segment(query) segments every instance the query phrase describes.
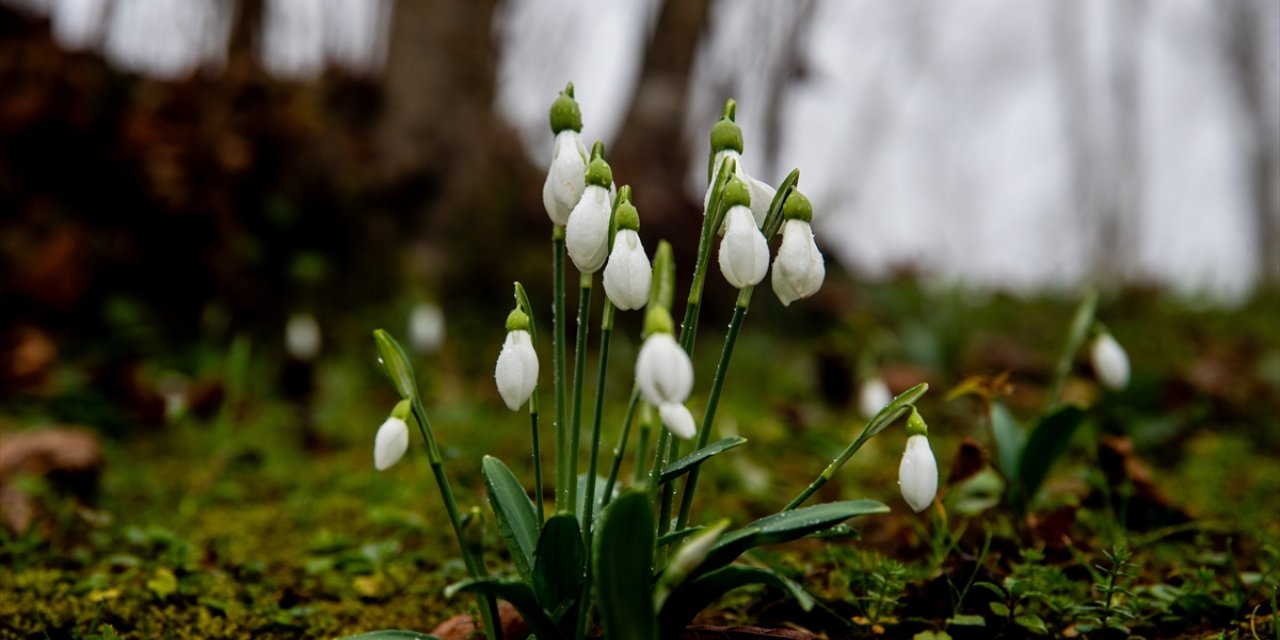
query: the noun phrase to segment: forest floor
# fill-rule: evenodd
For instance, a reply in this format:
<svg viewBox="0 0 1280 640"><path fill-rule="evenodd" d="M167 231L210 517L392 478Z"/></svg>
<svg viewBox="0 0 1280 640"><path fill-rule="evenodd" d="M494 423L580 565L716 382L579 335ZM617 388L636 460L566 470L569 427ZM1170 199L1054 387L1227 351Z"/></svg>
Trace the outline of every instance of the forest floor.
<svg viewBox="0 0 1280 640"><path fill-rule="evenodd" d="M993 454L981 400L947 394L973 376L1010 375L1002 402L1025 424L1041 406L1076 300L919 291L913 284L867 287L845 313L785 316L762 302L747 320L718 416L718 429L751 442L708 463L694 517L745 521L772 512L811 481L861 426L855 394L860 356L871 352L894 391L924 380L932 387L922 404L942 478L939 506L914 515L898 494L896 478L906 434L896 427L875 438L815 497L822 501L868 497L890 504L892 513L857 520L851 537L803 540L750 555L803 584L820 603L810 612L765 589L736 591L699 618L699 624L790 628L831 637L1125 637L1170 638L1280 638L1275 612L1280 565L1280 295L1269 292L1234 310L1205 307L1141 290L1104 298L1098 315L1128 351L1134 373L1126 390L1108 393L1094 382L1084 354L1077 357L1063 397L1086 408L1088 418L1025 515L967 483ZM404 462L382 473L372 469L373 435L396 399L376 368L365 321L383 313L371 311L344 324L316 365L284 364L280 347L265 339L216 339L140 363L141 378L160 380L169 368L185 372L189 389L215 388L223 401L148 424L134 407L94 385L82 359L60 362L45 387L11 393L0 404L4 439L51 425L79 424L101 435L102 472L90 499L67 498L56 478L19 477L10 484L35 500L36 518L21 535L0 527L0 638L335 637L384 627L426 631L473 606L468 596L444 599L444 587L466 577L424 455L413 449ZM502 340L501 318L486 324L460 314L450 317L450 337L441 351L416 362L462 510L485 503L479 456L498 455L531 487L527 416L506 411L493 388L492 363ZM625 404L636 347L635 319L623 319L614 343L603 452L611 451ZM702 324L693 408L702 406L725 324L713 316ZM483 542L492 573L513 572L490 521ZM550 428L544 429L543 452L552 451Z"/></svg>

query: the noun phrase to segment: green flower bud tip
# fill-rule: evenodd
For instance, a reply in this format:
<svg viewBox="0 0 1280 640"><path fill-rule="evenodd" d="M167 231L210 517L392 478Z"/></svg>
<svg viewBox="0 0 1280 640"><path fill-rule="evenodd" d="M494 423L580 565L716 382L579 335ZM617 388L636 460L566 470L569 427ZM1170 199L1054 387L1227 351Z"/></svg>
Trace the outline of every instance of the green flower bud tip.
<svg viewBox="0 0 1280 640"><path fill-rule="evenodd" d="M528 331L530 326L530 322L529 317L518 307L511 311L506 320L506 329L508 332L521 330Z"/></svg>
<svg viewBox="0 0 1280 640"><path fill-rule="evenodd" d="M741 206L750 207L751 203L750 196L750 192L746 184L735 175L733 175L722 191L722 198L724 205L726 211L733 206Z"/></svg>
<svg viewBox="0 0 1280 640"><path fill-rule="evenodd" d="M731 120L727 119L721 119L712 126L710 137L711 151L713 155L722 151L732 150L742 153L744 148L743 134L740 127Z"/></svg>
<svg viewBox="0 0 1280 640"><path fill-rule="evenodd" d="M922 435L927 436L928 432L927 425L918 410L912 406L912 410L907 422L906 429L908 436Z"/></svg>
<svg viewBox="0 0 1280 640"><path fill-rule="evenodd" d="M812 222L813 213L811 204L807 197L797 190L793 190L787 198L783 206L783 218L786 220L796 219L805 222Z"/></svg>
<svg viewBox="0 0 1280 640"><path fill-rule="evenodd" d="M644 333L646 336L658 333L674 334L674 322L666 308L659 306L649 306L646 315L644 326Z"/></svg>
<svg viewBox="0 0 1280 640"><path fill-rule="evenodd" d="M555 135L565 130L582 131L582 122L580 108L573 96L573 86L570 82L565 90L556 99L551 106L549 117L552 131Z"/></svg>
<svg viewBox="0 0 1280 640"><path fill-rule="evenodd" d="M604 155L604 145L602 141L596 140L593 144L590 153L589 158L593 160L596 159L603 159Z"/></svg>
<svg viewBox="0 0 1280 640"><path fill-rule="evenodd" d="M382 329L376 329L373 334L379 355L379 359L388 377L396 389L401 398L408 399L414 397L416 386L414 374L404 350L394 338L386 331Z"/></svg>
<svg viewBox="0 0 1280 640"><path fill-rule="evenodd" d="M736 101L732 98L727 98L722 110L722 119L726 119L732 121L736 120Z"/></svg>
<svg viewBox="0 0 1280 640"><path fill-rule="evenodd" d="M620 192L614 216L614 222L616 230L624 230L639 231L639 224L640 222L637 209L630 201L629 194L630 192L628 187L624 187Z"/></svg>
<svg viewBox="0 0 1280 640"><path fill-rule="evenodd" d="M403 421L408 422L412 409L412 402L408 399L402 399L394 407L390 415L393 417Z"/></svg>
<svg viewBox="0 0 1280 640"><path fill-rule="evenodd" d="M590 163L587 168L585 179L585 184L609 188L613 181L612 171L609 165L601 158L595 158Z"/></svg>

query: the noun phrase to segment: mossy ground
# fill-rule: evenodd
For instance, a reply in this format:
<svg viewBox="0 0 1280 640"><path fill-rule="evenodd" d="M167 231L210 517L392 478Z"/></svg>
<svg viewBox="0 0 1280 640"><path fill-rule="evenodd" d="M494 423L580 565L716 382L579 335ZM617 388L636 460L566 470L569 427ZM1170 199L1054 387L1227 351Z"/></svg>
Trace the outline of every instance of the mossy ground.
<svg viewBox="0 0 1280 640"><path fill-rule="evenodd" d="M1266 293L1238 310L1207 310L1146 292L1104 299L1099 315L1129 351L1135 374L1128 390L1107 396L1092 384L1082 358L1067 393L1092 407L1067 459L1056 467L1030 521L999 507L971 517L933 512L913 516L896 494L896 469L904 438L897 428L874 439L815 499L871 497L892 505L893 514L856 523L860 539L808 540L753 555L803 582L824 604L808 614L768 592L744 590L721 602L704 621L800 625L837 637L946 631L956 638L1033 635L1038 619L1049 637L1074 634L1097 598L1095 565L1109 566L1103 552L1123 547L1135 551L1117 603L1134 616L1128 626L1144 637L1275 637L1274 606L1280 559L1280 296ZM465 575L424 456L415 447L403 463L381 474L372 470L372 435L395 399L375 368L363 318L339 326L314 372L315 387L306 400L287 400L279 390L279 349L257 340L244 367L227 366L217 340L192 347L192 373L227 378L230 401L213 417L176 419L161 426L134 424L106 440L106 462L96 504L76 505L37 481L24 481L47 515L26 535L0 534L0 638L114 637L330 637L379 628L427 629L472 606L465 596L445 601L442 589ZM1068 324L1074 301L919 292L914 285L869 287L841 314L781 312L774 301L760 302L747 321L719 413L719 430L733 430L752 441L707 465L695 519L728 516L738 523L772 512L806 485L862 425L846 398L851 380L829 361L853 363L872 344L883 362L929 379L933 389L922 406L944 477L964 436L988 446L975 401L942 399L965 376L1011 372L1016 389L1006 402L1024 417L1035 412ZM461 505L484 505L479 456L498 455L531 485L527 416L502 409L488 369L501 341L501 314L490 322L451 315L451 340L441 353L416 361ZM1094 501L1101 484L1094 445L1102 432L1128 435L1185 522L1167 526L1126 521L1124 500ZM637 324L623 318L614 344L603 455L612 449L630 380ZM6 429L35 426L68 413L82 393L71 383L56 395L17 395L6 401ZM699 412L724 333L713 313L701 328L693 411ZM490 525L486 547L492 572L511 572ZM1042 525L1062 506L1074 514L1054 540ZM542 435L550 477L550 418ZM544 415L550 415L550 393L543 390Z"/></svg>

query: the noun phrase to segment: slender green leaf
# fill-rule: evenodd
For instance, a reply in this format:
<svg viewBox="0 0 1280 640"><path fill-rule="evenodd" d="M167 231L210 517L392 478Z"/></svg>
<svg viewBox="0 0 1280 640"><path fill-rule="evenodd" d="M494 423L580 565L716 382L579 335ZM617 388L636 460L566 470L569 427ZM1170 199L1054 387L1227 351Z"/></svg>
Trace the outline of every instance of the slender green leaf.
<svg viewBox="0 0 1280 640"><path fill-rule="evenodd" d="M536 596L531 588L524 582L512 580L478 579L456 583L446 588L444 597L451 598L462 591L486 595L492 598L504 600L512 604L537 637L544 640L563 639L563 634L539 604Z"/></svg>
<svg viewBox="0 0 1280 640"><path fill-rule="evenodd" d="M863 441L880 433L890 426L900 417L910 411L917 401L927 392L929 387L927 383L919 383L896 397L870 420L859 435L858 440Z"/></svg>
<svg viewBox="0 0 1280 640"><path fill-rule="evenodd" d="M632 491L624 494L610 503L603 515L593 551L599 612L605 637L615 640L654 640L657 636L657 622L652 602L651 583L656 523L651 510L647 491Z"/></svg>
<svg viewBox="0 0 1280 640"><path fill-rule="evenodd" d="M401 630L379 630L344 637L344 640L440 640L437 636L413 631Z"/></svg>
<svg viewBox="0 0 1280 640"><path fill-rule="evenodd" d="M685 583L675 590L666 598L659 616L661 626L664 631L663 637L679 637L679 631L687 626L697 614L729 591L752 584L760 584L780 589L795 598L804 611L809 611L814 605L814 599L797 583L766 568L738 566L728 566L705 574Z"/></svg>
<svg viewBox="0 0 1280 640"><path fill-rule="evenodd" d="M379 353L379 360L386 374L401 397L407 399L414 398L417 392L413 369L403 348L385 329L376 329L373 334L376 346Z"/></svg>
<svg viewBox="0 0 1280 640"><path fill-rule="evenodd" d="M675 531L665 534L658 538L657 543L659 547L665 546L681 540L705 528L701 526L693 526Z"/></svg>
<svg viewBox="0 0 1280 640"><path fill-rule="evenodd" d="M482 465L489 501L496 518L499 534L506 544L517 570L526 582L531 581L539 528L535 507L518 480L507 466L494 456L484 456Z"/></svg>
<svg viewBox="0 0 1280 640"><path fill-rule="evenodd" d="M997 462L1000 471L1008 481L1013 482L1019 478L1019 461L1026 437L1024 431L1008 409L998 402L993 402L991 406L991 423L996 446Z"/></svg>
<svg viewBox="0 0 1280 640"><path fill-rule="evenodd" d="M1028 500L1034 498L1052 466L1066 451L1072 437L1084 418L1084 411L1074 406L1065 406L1044 417L1030 434L1022 450L1018 467L1019 477Z"/></svg>
<svg viewBox="0 0 1280 640"><path fill-rule="evenodd" d="M579 521L585 518L585 497L587 493L587 474L579 474L577 481L577 489L575 500L576 513ZM605 502L605 494L607 479L597 475L594 488L595 500L593 507L593 521L598 520ZM615 496L609 496L610 500Z"/></svg>
<svg viewBox="0 0 1280 640"><path fill-rule="evenodd" d="M878 501L864 499L829 503L795 509L767 516L723 536L712 549L700 569L702 573L713 571L730 563L744 552L754 547L791 541L828 529L856 516L879 514L889 512L889 507Z"/></svg>
<svg viewBox="0 0 1280 640"><path fill-rule="evenodd" d="M747 440L743 437L734 435L710 444L695 451L673 462L662 471L659 480L659 484L666 483L688 472L709 458L744 444Z"/></svg>
<svg viewBox="0 0 1280 640"><path fill-rule="evenodd" d="M551 612L553 618L558 618L556 614L563 613L581 591L585 568L585 556L580 529L576 518L569 514L559 514L549 519L544 527L538 542L533 573L533 586L538 599L544 609Z"/></svg>

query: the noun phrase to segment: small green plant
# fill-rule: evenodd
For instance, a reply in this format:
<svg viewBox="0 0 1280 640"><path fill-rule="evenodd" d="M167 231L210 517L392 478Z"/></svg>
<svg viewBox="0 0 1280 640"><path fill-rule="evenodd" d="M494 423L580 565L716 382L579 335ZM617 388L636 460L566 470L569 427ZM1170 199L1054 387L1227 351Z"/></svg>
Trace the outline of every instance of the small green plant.
<svg viewBox="0 0 1280 640"><path fill-rule="evenodd" d="M746 442L739 436L710 440L734 347L755 290L769 269L769 241L782 236L772 267L772 289L784 305L814 295L826 272L810 228L812 205L798 190L799 171L793 171L776 189L750 176L742 167L743 140L731 99L712 128L705 215L682 323L676 325L670 313L675 297L675 267L669 244L660 243L651 265L639 237L640 219L629 186L616 187L600 142L589 153L580 141L581 115L570 84L549 111L556 146L544 190L544 204L552 222L554 454L554 513L544 505L538 393L537 315L523 286L515 283L515 306L506 319L507 336L495 367L495 381L505 405L514 411L528 404L534 475L532 498L515 473L496 457L485 456L481 465L493 520L512 560L514 577L492 577L450 487L441 452L405 351L386 330L373 332L383 368L401 398L375 437L375 466L381 470L393 466L407 451L411 426L423 436L431 469L470 578L447 588L446 595L475 594L487 637L498 637L496 600L510 601L540 640L583 638L598 626L606 638L647 640L676 637L697 613L730 590L755 583L788 592L807 611L815 601L800 585L769 568L734 564L749 549L833 531L851 518L888 512L886 504L864 499L805 506L805 502L869 440L905 416L908 438L898 475L905 500L918 513L934 503L938 469L927 438L927 425L914 405L928 388L921 383L888 402L808 487L774 514L735 528L728 522L690 523L701 465ZM687 406L694 383L691 360L712 248L720 234L718 262L722 275L739 293L700 421ZM627 411L606 477L599 478L602 414L615 313L644 307L644 329ZM591 405L584 393L589 314L596 273L602 271L605 290L595 392ZM874 616L888 615L902 589L902 565L885 562L871 588ZM566 372L565 254L580 273L572 378ZM629 486L619 476L637 418L636 468ZM681 456L680 441L693 441L692 451ZM586 471L578 466L585 452Z"/></svg>
<svg viewBox="0 0 1280 640"><path fill-rule="evenodd" d="M1131 634L1128 623L1137 617L1131 603L1135 595L1124 586L1131 576L1127 571L1131 565L1132 553L1122 546L1104 552L1108 565L1095 565L1093 592L1097 595L1097 599L1077 607L1074 613L1077 619L1075 629L1084 634L1107 631L1112 631L1127 635Z"/></svg>

